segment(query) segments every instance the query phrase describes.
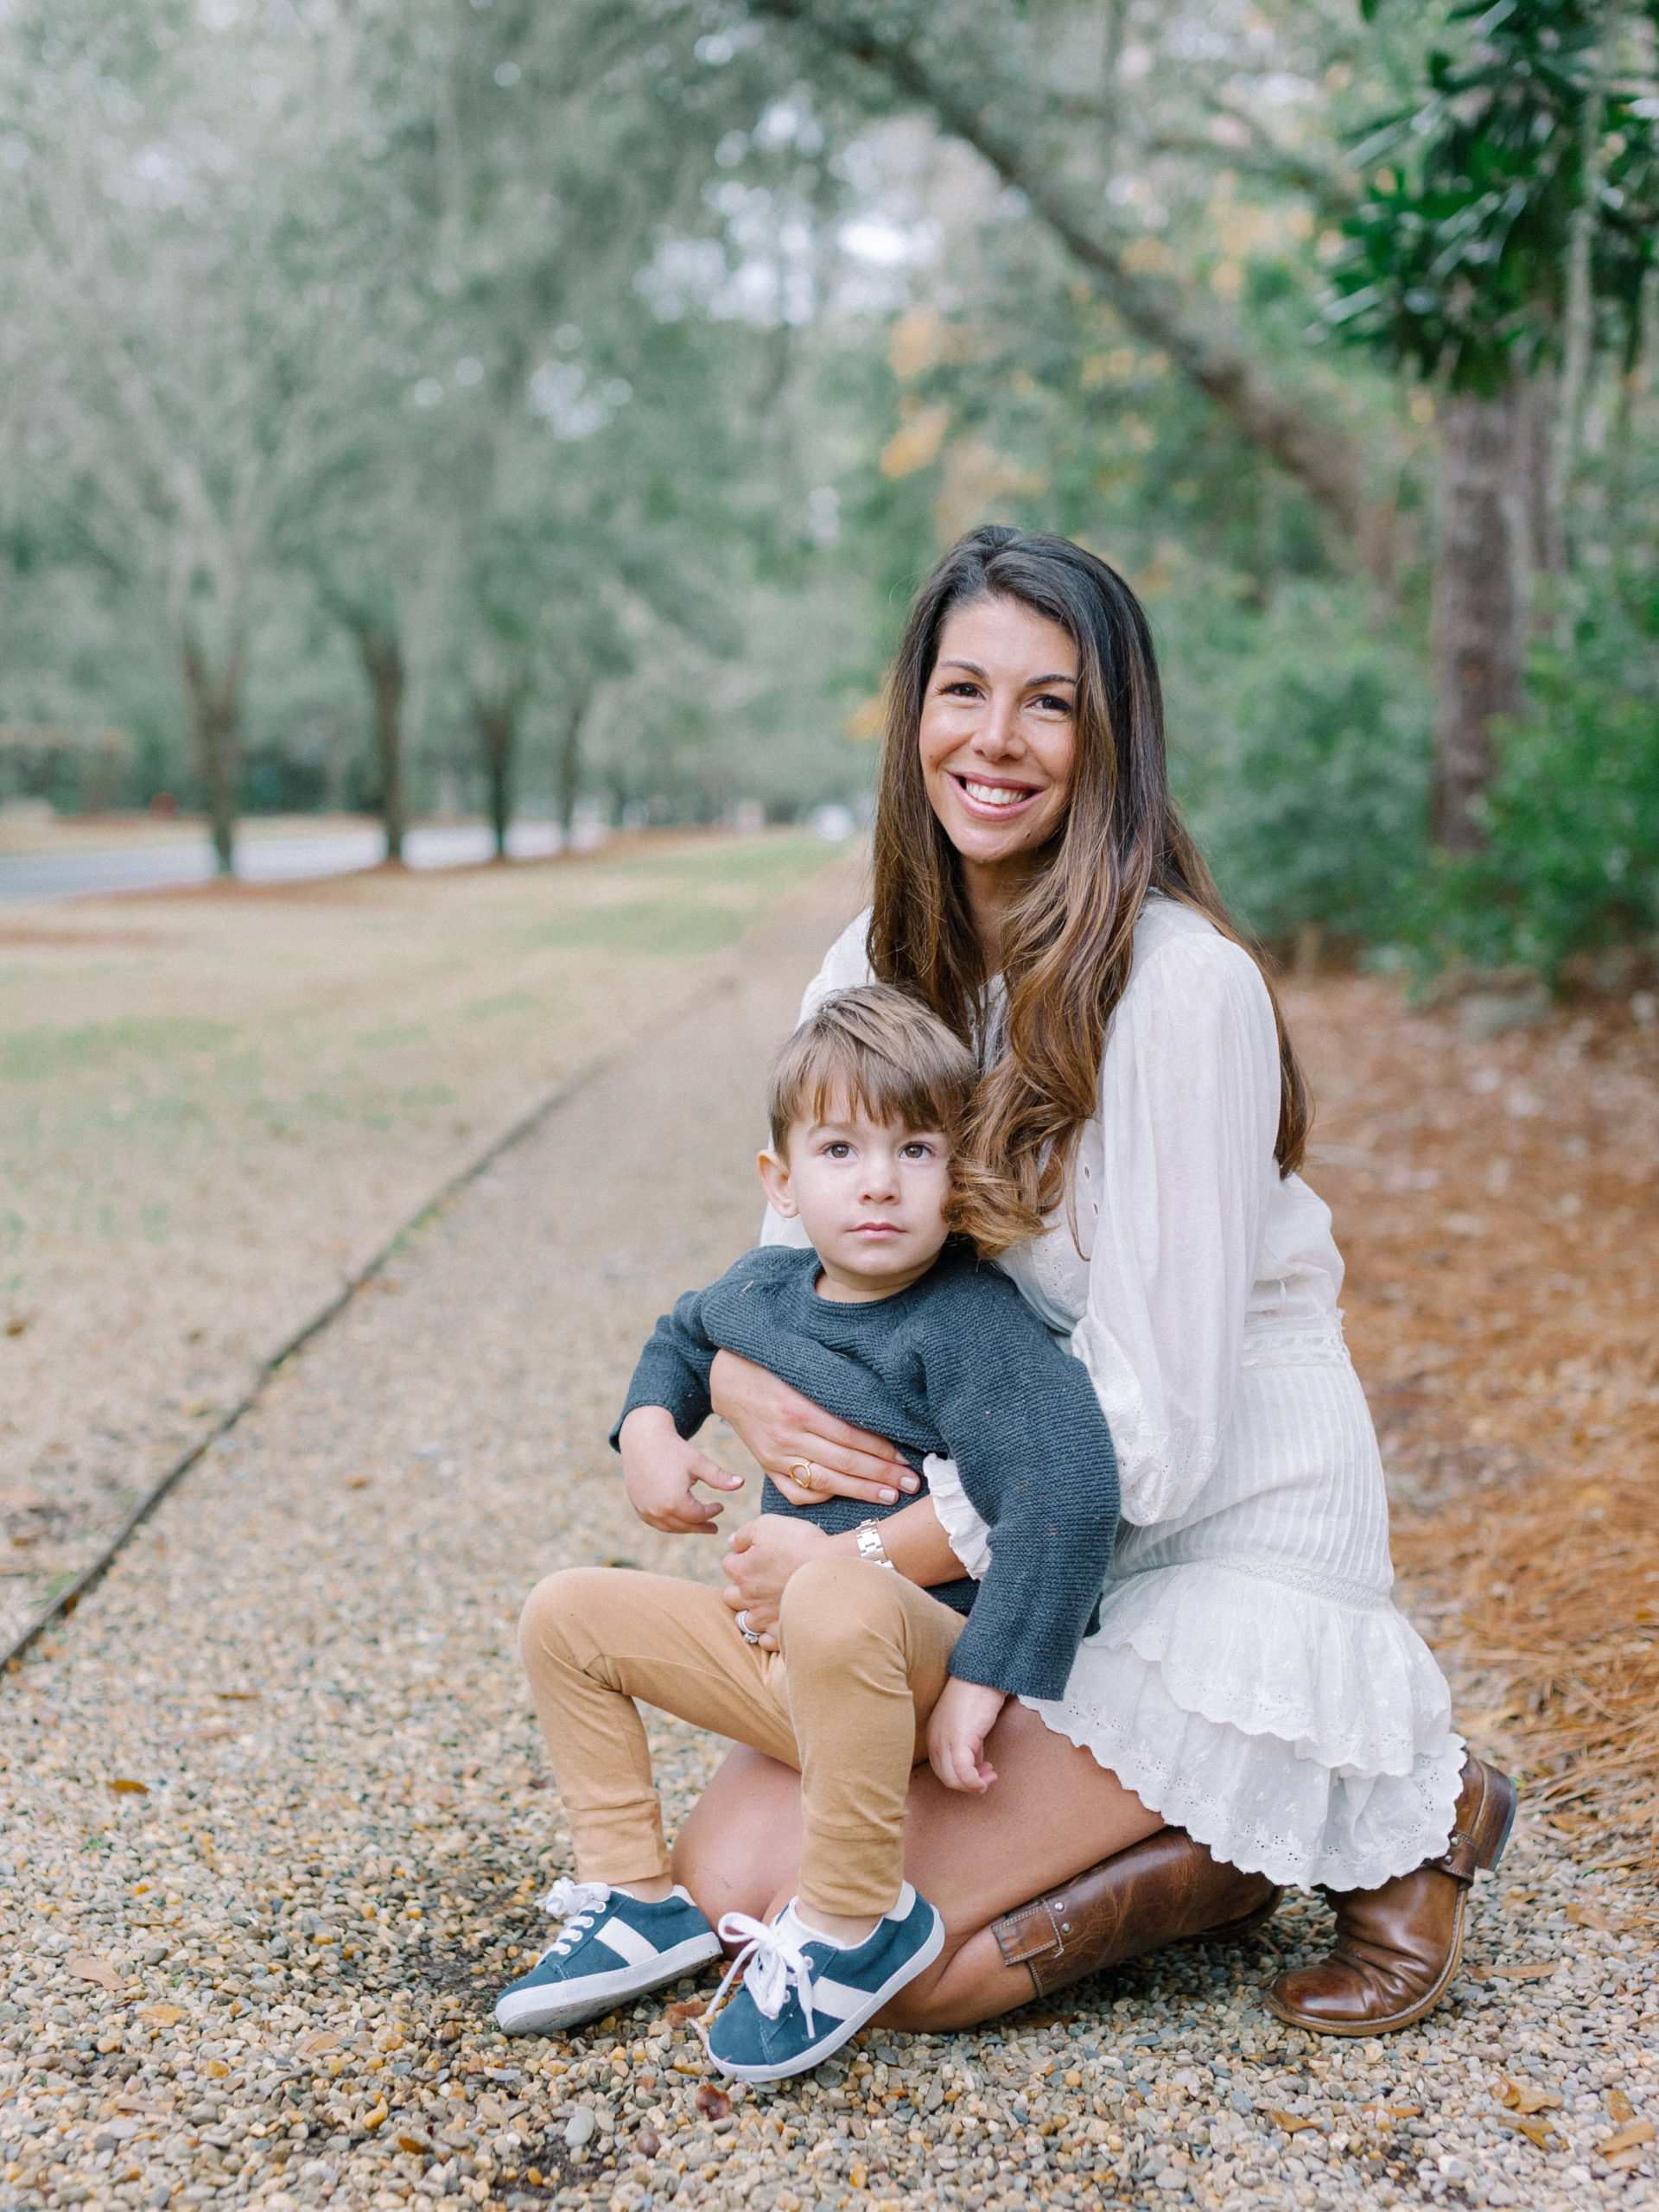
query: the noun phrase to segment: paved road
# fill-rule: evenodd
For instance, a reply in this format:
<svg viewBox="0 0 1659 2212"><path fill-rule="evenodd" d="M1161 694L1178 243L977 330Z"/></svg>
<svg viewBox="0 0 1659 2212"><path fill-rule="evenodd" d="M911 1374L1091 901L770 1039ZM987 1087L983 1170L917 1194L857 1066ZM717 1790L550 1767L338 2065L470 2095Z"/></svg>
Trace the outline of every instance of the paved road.
<svg viewBox="0 0 1659 2212"><path fill-rule="evenodd" d="M211 845L204 836L201 841L79 852L0 855L0 903L186 886L209 880L214 872ZM376 866L384 856L384 839L378 829L366 826L315 835L261 838L256 832L238 840L235 858L237 875L251 884L289 881L342 874ZM417 826L405 838L405 860L415 869L434 869L484 862L492 854L491 833L483 823ZM513 858L541 858L559 850L559 833L551 823L516 823L509 834L509 851Z"/></svg>

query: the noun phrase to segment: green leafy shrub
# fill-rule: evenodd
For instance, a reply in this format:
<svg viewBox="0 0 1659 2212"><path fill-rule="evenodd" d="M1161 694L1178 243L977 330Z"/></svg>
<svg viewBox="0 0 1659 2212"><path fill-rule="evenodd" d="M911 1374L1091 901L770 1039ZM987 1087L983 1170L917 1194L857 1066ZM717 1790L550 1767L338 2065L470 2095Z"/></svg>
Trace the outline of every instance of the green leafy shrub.
<svg viewBox="0 0 1659 2212"><path fill-rule="evenodd" d="M1188 817L1236 916L1265 940L1287 938L1310 924L1368 941L1397 931L1400 912L1421 876L1430 779L1430 703L1420 668L1409 655L1376 636L1342 594L1312 589L1285 594L1270 615L1250 621L1209 658L1210 673L1197 698L1182 702L1181 725L1205 727L1209 741L1180 777Z"/></svg>
<svg viewBox="0 0 1659 2212"><path fill-rule="evenodd" d="M1659 588L1651 583L1603 595L1596 613L1581 622L1571 651L1541 649L1534 658L1529 717L1504 737L1498 773L1484 798L1487 849L1458 862L1439 859L1428 872L1408 935L1420 963L1438 968L1459 956L1482 966L1532 965L1553 981L1567 958L1659 935Z"/></svg>

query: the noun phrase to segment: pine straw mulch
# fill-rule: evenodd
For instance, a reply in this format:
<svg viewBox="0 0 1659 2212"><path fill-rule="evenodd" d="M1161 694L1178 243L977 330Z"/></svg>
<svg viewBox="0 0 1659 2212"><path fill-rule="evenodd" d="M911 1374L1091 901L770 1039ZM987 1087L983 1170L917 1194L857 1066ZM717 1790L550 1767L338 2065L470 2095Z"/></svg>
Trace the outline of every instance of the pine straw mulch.
<svg viewBox="0 0 1659 2212"><path fill-rule="evenodd" d="M1390 1478L1400 1595L1452 1674L1463 1732L1524 1779L1526 1797L1585 1859L1655 1876L1659 1867L1659 1029L1606 1001L1563 1005L1541 1024L1478 1041L1459 1007L1414 1015L1382 982L1331 976L1287 989L1287 1010L1315 1087L1319 1109L1308 1177L1332 1205L1347 1267L1347 1336L1376 1413Z"/></svg>

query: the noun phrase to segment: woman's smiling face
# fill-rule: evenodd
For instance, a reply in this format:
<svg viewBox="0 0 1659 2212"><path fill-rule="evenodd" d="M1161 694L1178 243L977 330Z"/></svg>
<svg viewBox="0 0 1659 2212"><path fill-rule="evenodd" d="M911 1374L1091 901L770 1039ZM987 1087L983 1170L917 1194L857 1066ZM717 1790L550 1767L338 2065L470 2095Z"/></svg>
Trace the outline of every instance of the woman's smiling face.
<svg viewBox="0 0 1659 2212"><path fill-rule="evenodd" d="M1075 709L1078 668L1077 648L1067 631L1015 599L985 598L957 608L944 622L923 705L919 730L920 756L929 801L949 838L971 870L1001 871L1046 844L1059 829L1069 804L1075 757Z"/></svg>

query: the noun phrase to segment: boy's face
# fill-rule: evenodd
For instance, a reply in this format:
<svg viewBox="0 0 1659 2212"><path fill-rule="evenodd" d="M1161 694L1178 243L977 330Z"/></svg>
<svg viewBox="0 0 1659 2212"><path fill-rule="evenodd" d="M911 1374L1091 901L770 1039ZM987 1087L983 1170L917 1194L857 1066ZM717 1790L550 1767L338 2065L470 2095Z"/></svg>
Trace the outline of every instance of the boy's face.
<svg viewBox="0 0 1659 2212"><path fill-rule="evenodd" d="M862 1109L840 1099L826 1104L825 1118L803 1122L791 1128L783 1158L769 1151L760 1155L760 1173L773 1207L786 1217L798 1216L823 1266L825 1294L855 1299L888 1296L919 1278L936 1259L948 1235L944 1212L950 1192L950 1147L943 1134L879 1124Z"/></svg>

